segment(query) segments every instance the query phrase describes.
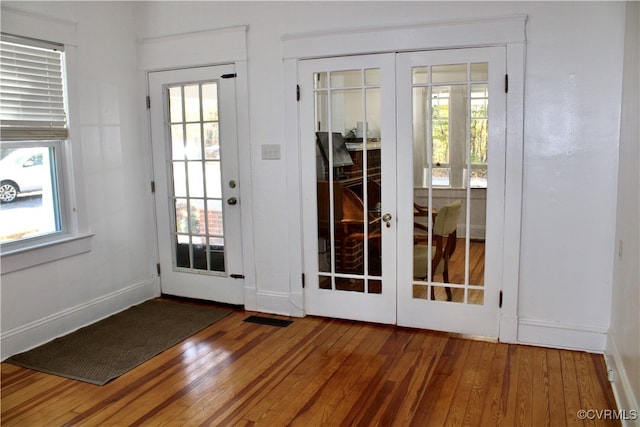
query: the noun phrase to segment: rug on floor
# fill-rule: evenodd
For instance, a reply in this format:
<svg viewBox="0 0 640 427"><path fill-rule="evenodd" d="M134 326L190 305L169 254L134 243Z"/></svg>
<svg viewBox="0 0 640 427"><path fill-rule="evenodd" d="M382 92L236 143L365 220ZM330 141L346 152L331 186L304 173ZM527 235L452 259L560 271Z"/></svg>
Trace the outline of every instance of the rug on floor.
<svg viewBox="0 0 640 427"><path fill-rule="evenodd" d="M33 349L8 358L6 362L27 368L99 385L103 385L125 373L185 339L226 316L230 311L209 306L167 301L149 300Z"/></svg>

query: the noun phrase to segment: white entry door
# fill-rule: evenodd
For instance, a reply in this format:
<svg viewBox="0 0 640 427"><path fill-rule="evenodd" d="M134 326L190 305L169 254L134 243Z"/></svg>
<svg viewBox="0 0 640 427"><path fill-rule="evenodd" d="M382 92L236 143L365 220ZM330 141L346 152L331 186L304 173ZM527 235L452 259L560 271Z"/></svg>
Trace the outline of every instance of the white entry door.
<svg viewBox="0 0 640 427"><path fill-rule="evenodd" d="M398 324L402 325L492 337L498 337L504 215L506 104L505 81L505 48L495 47L398 54L397 59L397 73L398 163L403 166L398 168Z"/></svg>
<svg viewBox="0 0 640 427"><path fill-rule="evenodd" d="M155 194L162 293L234 304L243 304L243 270L241 252L241 232L238 165L235 82L234 65L225 65L149 73L151 128L155 186Z"/></svg>
<svg viewBox="0 0 640 427"><path fill-rule="evenodd" d="M298 80L301 91L299 106L302 167L305 292L305 309L308 314L386 323L494 337L498 337L499 293L501 288L505 153L505 52L503 48L478 48L441 51L375 55L299 61Z"/></svg>
<svg viewBox="0 0 640 427"><path fill-rule="evenodd" d="M309 314L394 324L396 319L395 218L395 77L394 54L301 61L299 71L300 95L300 132L302 164L304 252L305 256L305 310Z"/></svg>

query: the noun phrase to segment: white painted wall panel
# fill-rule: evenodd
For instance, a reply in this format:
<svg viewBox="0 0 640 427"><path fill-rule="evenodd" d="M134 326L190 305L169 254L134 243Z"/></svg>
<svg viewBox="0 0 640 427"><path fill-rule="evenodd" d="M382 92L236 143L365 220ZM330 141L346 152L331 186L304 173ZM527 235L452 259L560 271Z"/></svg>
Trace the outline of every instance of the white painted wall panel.
<svg viewBox="0 0 640 427"><path fill-rule="evenodd" d="M77 207L93 235L91 252L3 275L2 279L2 359L15 352L36 345L157 294L158 287L155 275L156 251L154 235L154 215L149 183L150 158L146 144L140 138L140 133L146 129L143 92L138 82L137 65L135 6L131 3L85 2L62 3L48 2L43 3L3 2L3 6L23 11L20 26L13 31L25 36L44 36L56 42L56 32L42 32L49 22L70 24L75 30L74 80L70 81L70 136L74 169ZM11 15L2 13L2 29L12 26L4 21Z"/></svg>

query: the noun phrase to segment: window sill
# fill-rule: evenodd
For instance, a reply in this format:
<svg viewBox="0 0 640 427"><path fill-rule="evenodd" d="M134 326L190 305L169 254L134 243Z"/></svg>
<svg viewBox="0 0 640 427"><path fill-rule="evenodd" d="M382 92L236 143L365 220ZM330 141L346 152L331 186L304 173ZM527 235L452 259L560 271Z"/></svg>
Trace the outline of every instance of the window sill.
<svg viewBox="0 0 640 427"><path fill-rule="evenodd" d="M40 245L22 249L17 249L13 251L2 253L1 260L1 275L25 269L38 265L48 263L91 251L91 238L95 235L88 233L61 239L56 241L44 243Z"/></svg>

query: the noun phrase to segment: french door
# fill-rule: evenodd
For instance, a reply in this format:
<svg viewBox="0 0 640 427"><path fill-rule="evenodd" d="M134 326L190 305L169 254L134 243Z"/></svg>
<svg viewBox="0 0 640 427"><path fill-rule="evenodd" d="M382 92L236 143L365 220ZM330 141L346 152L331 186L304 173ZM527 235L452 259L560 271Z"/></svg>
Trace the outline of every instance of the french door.
<svg viewBox="0 0 640 427"><path fill-rule="evenodd" d="M397 77L398 163L404 167L398 167L398 217L405 220L398 223L398 299L397 322L402 325L493 337L498 336L504 214L506 101L505 84L505 48L493 47L408 53L397 55ZM454 226L447 230L447 222L452 222Z"/></svg>
<svg viewBox="0 0 640 427"><path fill-rule="evenodd" d="M505 73L505 54L503 48L477 48L441 51L375 55L299 61L299 81L303 94L314 93L300 100L305 270L305 309L310 314L387 323L497 337L498 325L504 193L505 96L502 84Z"/></svg>
<svg viewBox="0 0 640 427"><path fill-rule="evenodd" d="M162 292L167 294L237 304L243 304L243 292L239 195L235 89L233 64L149 73L149 84L152 144L155 184L155 195Z"/></svg>
<svg viewBox="0 0 640 427"><path fill-rule="evenodd" d="M396 280L395 253L396 249L395 204L395 79L394 54L300 61L301 86L310 89L300 102L300 113L304 120L300 123L301 139L303 202L305 293L305 307L308 314L387 323L396 323Z"/></svg>

